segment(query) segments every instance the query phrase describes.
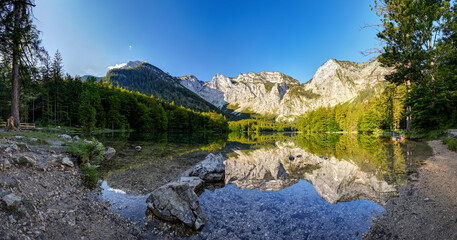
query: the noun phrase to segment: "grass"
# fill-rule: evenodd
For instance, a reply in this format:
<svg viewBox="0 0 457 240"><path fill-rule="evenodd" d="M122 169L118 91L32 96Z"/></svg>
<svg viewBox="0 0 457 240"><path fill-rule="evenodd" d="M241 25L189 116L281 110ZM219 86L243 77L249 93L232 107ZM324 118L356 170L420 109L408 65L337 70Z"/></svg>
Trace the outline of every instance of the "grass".
<svg viewBox="0 0 457 240"><path fill-rule="evenodd" d="M453 137L448 136L444 136L440 138L442 139L441 140L443 144L447 145L448 149L453 151L457 151L457 139Z"/></svg>

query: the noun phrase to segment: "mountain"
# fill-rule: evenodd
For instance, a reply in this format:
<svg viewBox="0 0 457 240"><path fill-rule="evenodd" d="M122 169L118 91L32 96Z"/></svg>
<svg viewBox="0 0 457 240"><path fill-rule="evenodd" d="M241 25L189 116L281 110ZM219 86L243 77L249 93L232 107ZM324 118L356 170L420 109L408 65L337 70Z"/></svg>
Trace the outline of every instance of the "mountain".
<svg viewBox="0 0 457 240"><path fill-rule="evenodd" d="M180 84L179 80L162 71L162 70L146 62L136 61L132 61L127 63L118 65L110 69L104 78L115 86L119 85L119 86L132 91L136 91L159 98L168 102L173 102L177 105L181 105L187 108L197 111L205 112L215 110L213 111L221 112L221 110L217 108Z"/></svg>
<svg viewBox="0 0 457 240"><path fill-rule="evenodd" d="M376 59L365 63L357 63L332 59L319 67L312 79L308 83L301 84L296 79L279 72L242 73L235 78L227 77L221 74L216 74L210 82L203 82L191 75L179 78L181 84L207 101L222 109L226 108L234 110L234 113L250 112L275 116L278 120L290 120L310 110L323 106L332 106L352 100L362 92L372 89L384 80L384 76L391 71L383 67Z"/></svg>

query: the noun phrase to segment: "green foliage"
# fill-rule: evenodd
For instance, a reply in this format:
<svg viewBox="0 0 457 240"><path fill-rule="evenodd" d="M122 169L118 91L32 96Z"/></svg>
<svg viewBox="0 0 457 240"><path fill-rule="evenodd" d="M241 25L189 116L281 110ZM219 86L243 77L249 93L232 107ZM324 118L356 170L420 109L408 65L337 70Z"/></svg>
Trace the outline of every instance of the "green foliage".
<svg viewBox="0 0 457 240"><path fill-rule="evenodd" d="M457 126L457 50L456 45L457 41L457 4L442 0L421 0L413 1L384 0L375 2L375 7L381 19L383 28L377 35L385 44L383 48L384 53L379 56L379 60L386 66L394 67L395 71L386 78L392 83L406 83L411 91L406 104L411 107L410 117L412 117L411 124L417 131L429 131L435 129L441 129L447 126Z"/></svg>
<svg viewBox="0 0 457 240"><path fill-rule="evenodd" d="M95 188L97 185L98 180L99 176L98 168L97 166L83 165L81 168L83 175L84 184L89 188Z"/></svg>
<svg viewBox="0 0 457 240"><path fill-rule="evenodd" d="M94 138L89 142L82 140L75 142L71 143L69 150L71 152L75 154L79 157L80 163L82 165L90 163L93 164L99 164L103 161L104 155L104 148L103 144L98 141Z"/></svg>
<svg viewBox="0 0 457 240"><path fill-rule="evenodd" d="M305 133L330 132L337 132L341 131L352 132L376 132L380 130L392 130L399 129L404 115L404 101L405 89L404 85L397 86L393 84L386 87L381 94L377 94L378 88L384 87L380 85L370 90L361 92L353 101L342 104L338 104L333 107L321 107L307 113L300 117L297 123L298 130Z"/></svg>
<svg viewBox="0 0 457 240"><path fill-rule="evenodd" d="M291 86L288 93L291 97L295 97L302 96L306 97L308 99L315 99L321 97L321 95L314 93L311 89L309 90L305 90L304 85L299 85L295 86Z"/></svg>
<svg viewBox="0 0 457 240"><path fill-rule="evenodd" d="M247 132L275 132L294 131L296 130L293 126L276 122L269 121L258 119L243 119L245 120L234 121L230 121L229 124L229 128L231 132L236 132L240 133Z"/></svg>
<svg viewBox="0 0 457 240"><path fill-rule="evenodd" d="M81 95L80 99L81 105L80 105L78 110L79 118L79 122L88 130L95 126L96 120L96 112L95 107L91 103L91 99L90 92L86 90Z"/></svg>
<svg viewBox="0 0 457 240"><path fill-rule="evenodd" d="M453 151L457 151L457 139L453 137L447 136L443 136L445 137L441 137L442 143L446 145L447 145L448 149Z"/></svg>

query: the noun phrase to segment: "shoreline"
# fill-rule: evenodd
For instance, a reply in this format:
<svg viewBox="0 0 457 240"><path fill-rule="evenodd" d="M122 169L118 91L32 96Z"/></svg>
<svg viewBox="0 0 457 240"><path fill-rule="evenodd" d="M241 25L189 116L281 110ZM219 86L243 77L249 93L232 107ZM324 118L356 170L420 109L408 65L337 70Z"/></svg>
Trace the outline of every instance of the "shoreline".
<svg viewBox="0 0 457 240"><path fill-rule="evenodd" d="M374 219L369 231L362 237L365 239L457 239L457 152L450 151L440 140L427 141L427 143L433 150L433 155L428 158L420 168L417 176L411 177L409 182L406 186L399 188L399 197L389 200L385 207L385 211Z"/></svg>
<svg viewBox="0 0 457 240"><path fill-rule="evenodd" d="M0 138L0 200L0 218L2 222L0 226L0 239L137 239L141 234L141 229L135 224L111 210L109 202L101 202L96 199L96 192L88 188L84 185L81 169L76 165L64 160L66 158L71 160L72 156L49 147L35 145L39 140L26 137Z"/></svg>

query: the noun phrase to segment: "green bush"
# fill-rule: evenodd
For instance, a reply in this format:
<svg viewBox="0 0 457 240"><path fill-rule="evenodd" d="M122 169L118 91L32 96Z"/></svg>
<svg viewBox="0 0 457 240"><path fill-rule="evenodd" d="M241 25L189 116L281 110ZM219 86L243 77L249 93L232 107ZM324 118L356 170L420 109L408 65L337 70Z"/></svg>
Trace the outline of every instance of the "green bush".
<svg viewBox="0 0 457 240"><path fill-rule="evenodd" d="M447 145L448 149L453 151L457 151L457 139L456 139L452 137L446 136L441 138L443 144Z"/></svg>
<svg viewBox="0 0 457 240"><path fill-rule="evenodd" d="M84 182L87 187L92 188L96 187L99 175L97 166L83 165L81 168L81 169L83 173L83 178Z"/></svg>
<svg viewBox="0 0 457 240"><path fill-rule="evenodd" d="M99 164L102 162L104 155L104 148L103 144L98 141L94 138L90 141L92 142L82 140L75 142L70 145L70 152L74 153L74 154L78 155L80 162L81 166L82 165L89 163L95 164Z"/></svg>

